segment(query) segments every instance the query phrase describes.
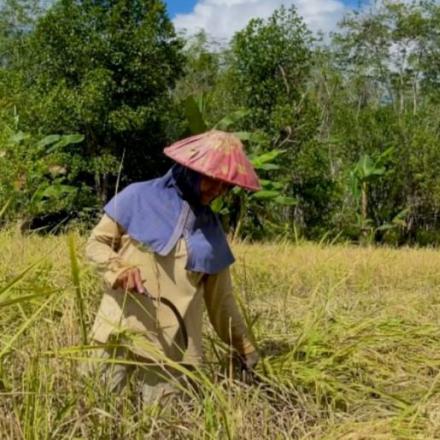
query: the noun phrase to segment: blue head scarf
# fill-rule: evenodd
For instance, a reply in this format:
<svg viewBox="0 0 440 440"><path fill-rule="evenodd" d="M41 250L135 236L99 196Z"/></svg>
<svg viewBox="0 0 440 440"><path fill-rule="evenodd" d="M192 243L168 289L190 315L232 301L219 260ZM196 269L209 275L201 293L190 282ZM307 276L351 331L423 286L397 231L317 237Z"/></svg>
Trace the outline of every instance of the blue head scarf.
<svg viewBox="0 0 440 440"><path fill-rule="evenodd" d="M176 164L162 177L148 181L131 184L113 198L104 208L105 213L123 227L129 236L151 248L156 253L162 256L168 255L174 247L179 239L183 236L187 244L188 254L186 269L190 271L214 274L219 272L234 262L234 258L228 244L223 230L217 215L213 213L209 206L205 206L200 203L200 185L201 175L183 166Z"/></svg>

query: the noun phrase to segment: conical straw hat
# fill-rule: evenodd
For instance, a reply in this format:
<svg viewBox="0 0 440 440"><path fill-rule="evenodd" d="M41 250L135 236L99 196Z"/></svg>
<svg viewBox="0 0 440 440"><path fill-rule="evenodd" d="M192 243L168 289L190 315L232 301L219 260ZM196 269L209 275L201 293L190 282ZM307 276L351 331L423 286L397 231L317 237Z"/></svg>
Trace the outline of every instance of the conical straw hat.
<svg viewBox="0 0 440 440"><path fill-rule="evenodd" d="M257 175L252 165L244 152L243 146L240 140L232 134L217 130L212 130L205 133L183 139L171 145L164 149L164 154L180 164L207 176L254 191L257 191L261 189Z"/></svg>

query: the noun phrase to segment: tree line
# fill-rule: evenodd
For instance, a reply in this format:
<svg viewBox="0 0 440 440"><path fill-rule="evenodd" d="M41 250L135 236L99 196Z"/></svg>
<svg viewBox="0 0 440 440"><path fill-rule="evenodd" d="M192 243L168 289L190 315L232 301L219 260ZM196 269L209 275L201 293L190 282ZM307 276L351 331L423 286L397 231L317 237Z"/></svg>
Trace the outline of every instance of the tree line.
<svg viewBox="0 0 440 440"><path fill-rule="evenodd" d="M313 35L294 7L277 9L269 19L253 19L227 43L218 43L203 32L193 36L176 33L162 0L58 0L49 5L35 0L1 0L0 5L0 213L1 222L20 221L24 227L51 227L69 222L91 222L116 189L133 181L157 177L171 165L161 153L164 146L191 133L218 126L239 134L262 179L264 191L253 196L237 191L215 205L227 228L236 234L256 239L277 237L386 243L431 245L440 242L440 111L440 6L433 0L407 2L384 1L346 15L330 38Z"/></svg>

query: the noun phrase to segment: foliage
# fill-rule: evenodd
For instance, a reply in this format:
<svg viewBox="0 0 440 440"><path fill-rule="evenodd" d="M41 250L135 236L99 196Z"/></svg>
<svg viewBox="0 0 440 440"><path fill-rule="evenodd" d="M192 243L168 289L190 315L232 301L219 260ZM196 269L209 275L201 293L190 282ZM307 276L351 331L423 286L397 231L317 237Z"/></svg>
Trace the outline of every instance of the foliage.
<svg viewBox="0 0 440 440"><path fill-rule="evenodd" d="M175 33L161 0L120 0L112 3L85 1L62 0L53 4L45 14L37 20L34 29L29 33L23 53L24 61L13 67L23 76L20 86L27 89L25 106L19 101L16 106L24 128L37 127L43 133L60 133L79 132L85 135L82 155L91 165L87 184L94 185L100 199L105 201L111 194L117 167L108 167L107 157L111 157L113 165L125 156L125 175L129 179L139 179L157 172L157 167L163 167L162 146L170 139L167 130L174 118L168 91L173 87L182 70L183 58L181 51L182 43Z"/></svg>
<svg viewBox="0 0 440 440"><path fill-rule="evenodd" d="M268 20L256 19L251 20L243 31L238 32L234 37L231 46L233 61L232 67L234 74L234 91L244 107L249 108L251 112L250 118L252 127L262 129L267 132L277 134L280 129L292 126L295 122L297 114L301 112L300 108L306 80L310 67L311 52L309 48L310 40L310 35L302 19L297 13L294 7L287 9L280 7Z"/></svg>
<svg viewBox="0 0 440 440"><path fill-rule="evenodd" d="M263 153L250 155L250 160L260 177L260 183L263 189L254 193L250 193L240 188L235 188L227 195L216 200L213 204L214 211L219 212L223 217L226 230L232 232L234 238L242 237L251 238L267 238L283 232L282 225L277 225L277 208L296 205L296 200L285 194L285 183L261 177L269 171L273 172L280 169L279 159L285 152L281 150L270 150ZM252 152L267 147L267 138L260 133L256 137L243 132L235 134L245 138Z"/></svg>
<svg viewBox="0 0 440 440"><path fill-rule="evenodd" d="M369 199L369 185L376 180L385 174L386 171L384 166L383 166L389 157L394 152L392 147L383 152L375 159L371 158L368 154L364 154L359 160L349 174L349 182L351 193L355 202L356 207L358 211L358 220L357 224L362 234L367 235L370 229L370 225L371 221L368 217Z"/></svg>
<svg viewBox="0 0 440 440"><path fill-rule="evenodd" d="M0 206L6 206L3 219L20 219L23 228L27 228L35 219L52 219L49 223L65 221L72 217L77 217L79 211L91 205L94 197L90 189L84 185L80 187L76 184L77 176L87 168L87 162L78 154L79 144L84 141L84 136L75 134L69 135L51 135L40 138L33 137L28 133L11 131L9 138L0 147L0 154L2 159L0 163Z"/></svg>
<svg viewBox="0 0 440 440"><path fill-rule="evenodd" d="M380 178L368 183L368 206L363 215L364 220L369 218L368 228L375 231L374 239L387 241L391 235L394 243L414 240L419 229L436 229L438 224L435 213L438 208L438 190L430 171L436 169L438 149L432 145L438 137L438 112L433 104L436 96L428 84L428 77L436 77L428 68L424 60L440 49L432 35L440 7L432 2L396 4L386 2L364 13L351 14L342 22L342 32L336 35L329 55L318 78L325 92L318 96L322 104L326 106L326 126L335 147L334 153L338 161L333 165L343 171L336 177L344 186L344 171L353 170L359 157L379 158L386 151L393 151L387 166L387 173ZM337 229L350 230L349 224L360 223L356 218L356 205L355 212L347 208L348 197L343 197L341 214L334 217ZM394 223L400 225L392 231L386 226ZM352 188L349 184L344 192L352 193ZM425 221L430 216L429 226Z"/></svg>
<svg viewBox="0 0 440 440"><path fill-rule="evenodd" d="M217 85L221 67L222 51L216 51L217 46L215 42L210 40L209 36L205 32L201 31L199 33L188 37L184 49L185 61L183 76L177 81L174 93L174 97L179 103L191 96L205 96L210 94Z"/></svg>
<svg viewBox="0 0 440 440"><path fill-rule="evenodd" d="M280 167L277 180L285 182L285 194L298 202L289 208L278 209L276 216L272 217L273 225L279 224L278 232L293 229L299 230L311 237L319 235L334 197L335 185L329 175L330 167L328 152L322 145L318 138L320 122L320 111L313 99L309 86L309 80L314 61L311 35L294 7L287 9L282 7L266 20L251 20L246 28L235 35L231 44L231 81L233 94L237 102L249 109L250 114L243 128L259 128L271 135L271 148L285 150ZM270 218L272 213L265 212Z"/></svg>
<svg viewBox="0 0 440 440"><path fill-rule="evenodd" d="M261 217L267 213L267 207L269 203L285 206L295 205L295 200L285 195L283 183L265 179L260 179L262 189L255 193L250 193L237 187L232 190L229 195L219 198L213 202L212 209L223 217L223 223L227 231L232 230L235 238L239 237L242 232L243 221L251 218L254 224L251 228L246 228L245 235L249 237L254 235L256 225L261 233L268 232L263 226ZM236 132L235 135L248 145L249 150L253 152L250 156L250 160L257 172L261 173L279 170L280 166L276 164L276 159L286 151L273 149L268 151L267 147L269 140L268 136L261 132ZM190 130L194 135L206 131L208 127L203 114L203 100L199 98L198 103L194 97L190 96L185 101L185 112ZM249 110L239 110L224 117L214 125L214 129L226 131L238 123L247 116Z"/></svg>
<svg viewBox="0 0 440 440"><path fill-rule="evenodd" d="M258 196L231 195L227 223L245 235L258 238L279 235L296 239L299 235L318 240L328 237L358 241L366 239L396 244L413 243L440 243L439 127L440 27L440 5L434 0L403 2L374 2L345 16L331 40L320 41L313 37L295 8L279 8L268 19L253 19L227 43L220 44L203 32L185 39L177 37L161 0L117 0L113 3L66 0L41 4L36 0L4 0L0 6L0 146L7 143L18 114L21 129L37 141L49 133L83 133L84 141L76 146L73 179L67 182L85 197L75 201L77 212L98 207L112 195L122 164L121 186L133 180L155 177L168 166L160 151L170 141L215 126L240 133L252 158L278 152L260 171L265 189ZM361 163L370 166L387 151L391 151L381 176L361 177ZM16 202L3 197L0 212L15 212ZM37 212L21 203L23 212ZM3 169L16 169L5 164ZM91 187L97 196L90 196Z"/></svg>

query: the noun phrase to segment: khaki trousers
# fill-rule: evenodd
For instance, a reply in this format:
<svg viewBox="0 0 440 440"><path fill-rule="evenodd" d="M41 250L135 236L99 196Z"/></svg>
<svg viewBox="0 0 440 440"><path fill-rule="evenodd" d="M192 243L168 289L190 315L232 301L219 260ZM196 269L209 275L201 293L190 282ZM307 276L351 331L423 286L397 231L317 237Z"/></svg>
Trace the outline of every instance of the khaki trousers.
<svg viewBox="0 0 440 440"><path fill-rule="evenodd" d="M135 390L136 395L140 396L143 404L151 404L178 393L181 389L184 378L182 374L164 366L156 365L149 363L143 363L144 360L135 355L128 349L124 347L118 347L112 348L104 346L95 349L89 353L89 359L81 365L80 373L91 380L94 387L97 379L109 393L120 393L127 384L131 383Z"/></svg>

